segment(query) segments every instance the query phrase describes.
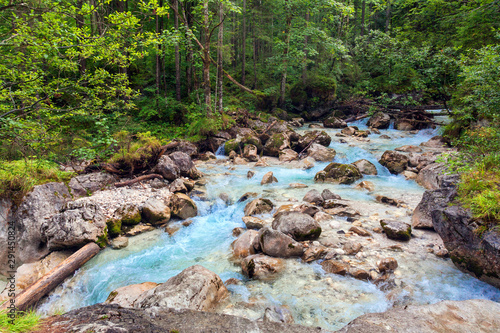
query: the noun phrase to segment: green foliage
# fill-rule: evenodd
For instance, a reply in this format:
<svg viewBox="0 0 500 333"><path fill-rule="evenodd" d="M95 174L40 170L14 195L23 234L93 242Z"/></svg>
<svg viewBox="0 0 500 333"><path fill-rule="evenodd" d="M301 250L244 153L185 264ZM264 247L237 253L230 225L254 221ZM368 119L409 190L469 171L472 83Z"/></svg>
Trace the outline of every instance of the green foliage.
<svg viewBox="0 0 500 333"><path fill-rule="evenodd" d="M23 196L27 194L35 186L50 182L68 182L75 173L70 172L60 171L57 165L51 162L43 160L18 160L14 161L0 161L0 197L12 198L18 204Z"/></svg>
<svg viewBox="0 0 500 333"><path fill-rule="evenodd" d="M40 323L40 316L33 311L25 312L16 312L16 319L11 319L8 315L6 311L0 311L0 332L11 333L16 333L27 332L37 328Z"/></svg>
<svg viewBox="0 0 500 333"><path fill-rule="evenodd" d="M118 150L107 162L114 163L132 164L136 161L146 160L152 157L154 153L158 151L161 146L161 142L149 132L143 133L139 133L134 136L130 135L127 131L121 131L114 134L114 140L118 146Z"/></svg>

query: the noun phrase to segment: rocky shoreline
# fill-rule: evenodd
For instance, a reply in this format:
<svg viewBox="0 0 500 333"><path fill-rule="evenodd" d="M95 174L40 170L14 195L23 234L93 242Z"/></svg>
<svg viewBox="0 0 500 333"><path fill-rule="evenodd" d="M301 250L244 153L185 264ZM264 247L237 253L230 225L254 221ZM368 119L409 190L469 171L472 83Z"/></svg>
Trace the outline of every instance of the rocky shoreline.
<svg viewBox="0 0 500 333"><path fill-rule="evenodd" d="M410 291L397 267L401 253L433 253L438 257L450 256L459 267L473 272L487 282L498 287L499 239L492 232L476 242L467 258L479 258L486 248L486 257L481 264L463 264L464 246L454 243L463 230L452 233L448 221L461 221L468 226L467 213L446 205L453 197L449 192L456 180L455 176L442 175L443 165L435 162L440 153L449 150L441 137L434 137L419 146L405 145L383 153L378 162L394 174L400 174L431 190L425 193L421 202L419 197L410 196L394 198L380 194L370 180L362 180L353 190L368 193L374 201L366 204L343 199L326 188L328 184L352 184L377 173L376 165L362 158L350 164L331 163L314 175L315 184L325 188L307 190L301 201L281 199L248 193L238 200L246 202L243 220L247 228L237 228L232 233L238 238L231 244L232 260L249 280L271 281L285 272L289 260L300 258L303 263L319 263L325 272L371 282L396 299ZM117 188L118 177L98 172L76 176L69 184L53 183L37 186L16 209L6 200L0 201L0 225L15 221L22 241L16 282L18 290L24 289L68 257L73 251L90 242L118 249L128 246L128 238L159 227L172 234L191 223L189 219L199 214L197 206L190 196L208 201L206 182L198 168L207 169L224 164L228 168L245 166L263 168L286 164L289 168L310 169L317 163L332 161L337 152L329 146L333 138L324 131L313 129L301 134L293 128L305 125L303 119L292 119L289 123L271 117L267 123L260 120L249 120L246 127L237 127L212 137L210 145L217 147L225 142L225 152L229 159L220 160L210 151L199 153L198 147L185 142L161 157L151 171L161 177ZM232 325L243 325L241 329L269 332L284 328L288 331L319 331L297 326L280 326L294 321L286 308L278 307L270 309L260 322L219 314L207 315L188 310L173 310L169 308L238 313L227 306L228 286L242 284L238 279L223 281L213 272L195 264L164 283L146 283L122 287L111 293L106 302L112 304L80 309L48 320L44 330L68 329L68 322L75 332L83 332L87 329L130 329L124 322L131 318L150 331L173 330L179 321L158 318L182 317L197 318L183 330L195 332L215 326L218 321L227 323L227 329L213 330L235 332ZM343 128L336 136L340 142L352 146L370 143L369 135L390 126L391 116L379 113L368 120L369 130L360 130L339 118L331 117L323 122L324 128ZM374 323L360 318L341 331L358 332ZM415 132L416 125L409 120L396 119L396 128ZM269 171L259 182L263 188L281 180ZM96 313L107 316L97 327L90 324ZM433 331L433 324L420 323L421 332ZM290 189L308 188L302 183L290 183ZM222 193L219 198L230 205L232 198ZM477 307L480 301L465 301L466 306ZM470 228L465 243L474 237L474 228ZM424 306L414 311L432 311ZM0 253L1 262L6 262L4 253ZM0 272L7 272L4 264ZM254 177L249 169L248 178ZM498 304L490 302L492 309ZM5 291L0 297L6 299ZM454 308L446 302L445 307Z"/></svg>

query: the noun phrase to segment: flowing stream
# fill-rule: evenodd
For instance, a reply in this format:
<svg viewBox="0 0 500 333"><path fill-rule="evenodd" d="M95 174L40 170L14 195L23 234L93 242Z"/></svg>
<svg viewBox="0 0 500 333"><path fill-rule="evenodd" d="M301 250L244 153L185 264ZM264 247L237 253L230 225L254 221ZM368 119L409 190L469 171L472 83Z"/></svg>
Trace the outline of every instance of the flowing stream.
<svg viewBox="0 0 500 333"><path fill-rule="evenodd" d="M325 273L317 262L306 264L299 259L288 259L286 271L273 281L255 281L246 279L241 273L241 268L231 262L230 244L235 238L232 234L233 228L242 227L243 208L248 201L237 203L238 199L246 192L255 192L279 205L289 203L295 199L300 201L306 192L314 188L321 190L327 188L345 199L354 201L362 215L363 226L369 230L383 217L396 217L409 223L411 210L378 204L370 193L353 188L357 185L314 184L314 175L328 164L317 162L312 169L303 170L290 163L274 164L269 167L238 166L219 159L214 162L201 164L197 167L206 174L208 201L195 199L200 213L190 226L182 228L172 236L160 229L130 238L128 247L117 251L107 248L81 268L73 277L60 286L46 298L39 309L44 315L61 312L105 301L111 291L122 286L150 281L161 283L192 265L199 264L219 274L222 279L236 278L242 280L243 284L228 286L231 293L230 300L220 312L256 319L262 317L265 307L272 305L286 306L292 312L296 323L336 330L362 314L385 311L395 304L427 304L445 300L461 300L482 298L500 301L500 291L459 271L449 259L442 259L426 251L427 243L435 241L437 234L427 231L414 231L415 238L402 245L404 251L395 251L387 248L396 242L386 240L385 236L377 234L372 245L366 243L363 256L350 259L353 264L374 264L377 259L390 256L397 259L400 267L395 271L397 288L383 291L373 283ZM383 151L405 145L418 145L437 134L437 130L425 130L412 134L391 129L380 131L392 139L384 139L375 133L369 136L370 142L353 140L341 144L335 135L339 130L325 129L332 137L331 147L338 151L334 161L348 163L364 158L376 164L379 175L363 177L375 184L376 193L405 201L413 209L419 201L424 189L401 176L392 175L377 162ZM323 231L322 238L337 238L340 230L348 231L350 223L344 218L336 218L322 223ZM262 175L271 170L280 182L270 185L260 186ZM218 198L220 193L226 193L233 204L227 205ZM291 189L289 183L305 183L309 188ZM365 120L353 124L366 130ZM256 173L253 178L247 179L248 169ZM304 127L297 130L301 134L312 129ZM270 219L270 214L261 217Z"/></svg>

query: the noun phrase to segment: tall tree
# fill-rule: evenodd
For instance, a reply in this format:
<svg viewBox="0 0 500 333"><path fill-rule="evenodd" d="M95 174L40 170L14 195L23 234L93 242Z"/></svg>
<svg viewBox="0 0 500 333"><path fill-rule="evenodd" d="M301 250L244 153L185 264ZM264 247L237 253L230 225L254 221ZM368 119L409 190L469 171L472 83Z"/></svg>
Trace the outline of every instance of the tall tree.
<svg viewBox="0 0 500 333"><path fill-rule="evenodd" d="M286 19L284 35L284 42L285 46L284 47L283 54L282 73L280 87L280 93L279 104L281 108L285 108L286 81L287 82L288 58L289 49L290 45L290 36L292 23L292 19L293 15L289 1L290 0L285 0L285 11Z"/></svg>

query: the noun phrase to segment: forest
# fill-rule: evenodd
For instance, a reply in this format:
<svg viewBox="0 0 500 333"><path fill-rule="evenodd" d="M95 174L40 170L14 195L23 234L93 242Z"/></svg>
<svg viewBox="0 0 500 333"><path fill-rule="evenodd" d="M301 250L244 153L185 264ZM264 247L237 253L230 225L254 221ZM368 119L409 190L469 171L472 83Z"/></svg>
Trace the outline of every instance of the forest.
<svg viewBox="0 0 500 333"><path fill-rule="evenodd" d="M27 192L34 184L65 177L55 166L71 161L86 160L107 161L121 149L141 140L165 143L177 137L196 142L232 126L240 116L271 114L289 119L297 115L313 121L312 112L321 115L343 106L360 113L373 113L394 105L408 108L425 105L441 105L455 118L445 131L453 144L462 148L460 157L449 157L450 167L475 171L469 176L475 179L498 179L500 136L499 124L500 106L500 2L496 0L449 1L439 0L350 0L344 1L322 0L220 0L187 1L145 0L87 0L2 0L0 4L0 155L1 193ZM487 198L499 199L497 189L493 186Z"/></svg>

